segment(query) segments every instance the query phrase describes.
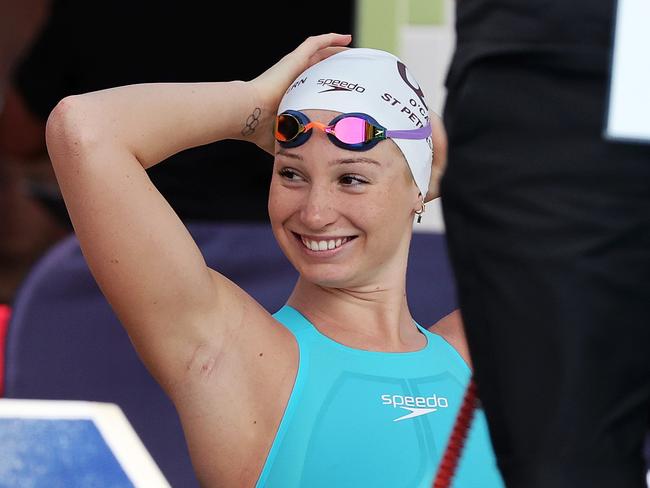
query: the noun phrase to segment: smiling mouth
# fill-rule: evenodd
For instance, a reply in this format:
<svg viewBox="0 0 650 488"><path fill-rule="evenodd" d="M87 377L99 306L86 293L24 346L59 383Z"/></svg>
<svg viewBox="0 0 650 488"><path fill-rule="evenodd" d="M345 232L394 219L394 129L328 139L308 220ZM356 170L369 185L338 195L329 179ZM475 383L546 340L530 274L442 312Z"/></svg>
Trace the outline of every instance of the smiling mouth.
<svg viewBox="0 0 650 488"><path fill-rule="evenodd" d="M348 242L356 238L358 236L353 236L337 237L316 239L311 237L303 236L294 232L294 236L308 249L315 252L320 252L333 250L339 248Z"/></svg>

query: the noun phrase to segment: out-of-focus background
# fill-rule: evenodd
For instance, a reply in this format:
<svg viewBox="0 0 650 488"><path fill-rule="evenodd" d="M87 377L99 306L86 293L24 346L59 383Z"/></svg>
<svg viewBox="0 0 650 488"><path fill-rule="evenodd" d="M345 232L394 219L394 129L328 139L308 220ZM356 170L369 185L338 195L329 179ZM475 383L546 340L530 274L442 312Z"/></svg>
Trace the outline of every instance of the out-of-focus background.
<svg viewBox="0 0 650 488"><path fill-rule="evenodd" d="M34 158L30 155L14 154L21 143L19 131L15 139L6 126L20 123L12 121L6 111L8 91L11 84L12 71L42 25L47 14L48 3L43 0L0 0L0 273L0 303L10 304L17 288L36 258L42 254L51 244L65 235L67 229L62 229L41 206L27 195L24 187L31 182L52 182L53 176L48 159L42 153ZM30 164L23 164L23 160L30 160Z"/></svg>

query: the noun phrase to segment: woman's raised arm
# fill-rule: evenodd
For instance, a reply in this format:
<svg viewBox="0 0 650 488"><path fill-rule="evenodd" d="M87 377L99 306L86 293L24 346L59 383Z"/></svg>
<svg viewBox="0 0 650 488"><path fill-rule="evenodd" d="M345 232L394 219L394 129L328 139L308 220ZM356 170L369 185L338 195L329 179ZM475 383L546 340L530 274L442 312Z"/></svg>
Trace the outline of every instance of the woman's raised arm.
<svg viewBox="0 0 650 488"><path fill-rule="evenodd" d="M84 255L96 280L127 330L145 363L164 386L170 386L178 370L183 370L195 349L205 343L219 348L229 326L237 326L250 298L225 278L209 269L186 228L151 182L145 169L184 149L227 138L246 139L272 151L271 127L277 104L292 79L313 62L349 42L349 37L331 34L309 39L258 78L250 82L159 84L130 85L66 98L59 103L48 119L46 134L48 148L59 184ZM244 175L246 161L237 161L241 168Z"/></svg>

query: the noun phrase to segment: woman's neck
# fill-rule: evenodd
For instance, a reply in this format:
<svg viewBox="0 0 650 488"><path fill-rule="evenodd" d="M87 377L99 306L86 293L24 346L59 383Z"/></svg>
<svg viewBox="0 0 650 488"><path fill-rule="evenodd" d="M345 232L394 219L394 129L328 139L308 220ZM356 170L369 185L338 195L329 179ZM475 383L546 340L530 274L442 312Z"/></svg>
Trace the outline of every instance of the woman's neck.
<svg viewBox="0 0 650 488"><path fill-rule="evenodd" d="M395 352L404 352L422 349L426 344L426 339L415 326L408 308L405 291L405 280L392 281L390 286L374 284L352 289L338 288L326 288L299 278L287 304L300 311L323 334L338 342L354 348L378 351Z"/></svg>

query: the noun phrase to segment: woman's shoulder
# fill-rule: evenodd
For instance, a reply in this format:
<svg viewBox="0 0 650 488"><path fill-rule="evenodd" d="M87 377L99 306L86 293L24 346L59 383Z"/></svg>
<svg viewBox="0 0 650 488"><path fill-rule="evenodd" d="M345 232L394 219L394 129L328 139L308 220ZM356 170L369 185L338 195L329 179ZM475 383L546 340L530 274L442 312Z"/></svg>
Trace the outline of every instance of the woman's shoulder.
<svg viewBox="0 0 650 488"><path fill-rule="evenodd" d="M466 338L462 318L459 310L456 309L428 328L429 331L440 336L448 342L459 354L471 369L472 365Z"/></svg>

